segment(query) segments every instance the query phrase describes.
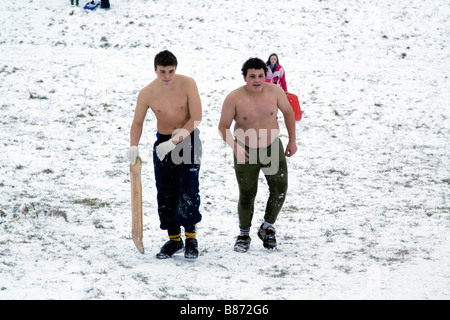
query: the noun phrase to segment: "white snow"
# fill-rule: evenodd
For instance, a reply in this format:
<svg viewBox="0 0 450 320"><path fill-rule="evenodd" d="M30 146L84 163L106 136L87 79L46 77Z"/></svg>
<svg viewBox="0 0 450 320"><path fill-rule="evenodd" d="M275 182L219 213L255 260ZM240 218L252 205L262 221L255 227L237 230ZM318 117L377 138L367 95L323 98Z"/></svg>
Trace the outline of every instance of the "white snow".
<svg viewBox="0 0 450 320"><path fill-rule="evenodd" d="M420 0L378 1L324 0L250 1L232 0L225 1L111 0L111 10L85 11L67 1L14 0L0 5L0 299L450 299L450 80L450 5L444 1ZM153 55L167 48L179 58L178 72L193 77L197 81L203 104L203 121L200 128L204 151L201 173L202 221L197 228L201 256L195 261L185 261L183 254L162 262L154 257L168 236L159 229L151 152L155 136L155 121L149 113L140 147L143 161L145 256L136 250L130 236L131 226L129 169L126 154L137 92L154 78ZM275 51L286 71L289 91L299 95L304 114L297 126L298 153L289 160L289 187L287 200L277 222L279 251L267 252L255 234L261 224L268 190L261 175L252 232L252 249L246 254L235 253L232 248L239 231L236 212L238 195L230 151L216 131L223 99L229 92L244 83L239 70L246 59L256 55L264 60ZM282 124L282 140L286 143L287 133Z"/></svg>

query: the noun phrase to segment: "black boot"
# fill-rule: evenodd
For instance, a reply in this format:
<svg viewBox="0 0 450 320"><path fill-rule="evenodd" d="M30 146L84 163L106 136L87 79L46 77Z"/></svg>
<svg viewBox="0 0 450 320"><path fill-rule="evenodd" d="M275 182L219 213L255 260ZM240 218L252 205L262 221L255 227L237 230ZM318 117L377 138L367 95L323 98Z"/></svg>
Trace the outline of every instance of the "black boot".
<svg viewBox="0 0 450 320"><path fill-rule="evenodd" d="M186 239L185 254L185 258L190 259L194 259L198 258L199 253L198 248L198 243L197 239L193 238L188 238Z"/></svg>
<svg viewBox="0 0 450 320"><path fill-rule="evenodd" d="M259 230L258 229L258 234L259 238L263 241L263 246L268 249L276 249L277 245L276 238L276 232L274 227L268 227L267 229L263 229L263 225L262 224Z"/></svg>
<svg viewBox="0 0 450 320"><path fill-rule="evenodd" d="M251 239L248 234L240 234L237 238L234 248L234 251L244 253L248 251L250 247Z"/></svg>
<svg viewBox="0 0 450 320"><path fill-rule="evenodd" d="M158 254L156 256L157 259L166 259L170 258L176 253L181 252L184 247L183 241L181 239L178 241L170 240L165 243Z"/></svg>

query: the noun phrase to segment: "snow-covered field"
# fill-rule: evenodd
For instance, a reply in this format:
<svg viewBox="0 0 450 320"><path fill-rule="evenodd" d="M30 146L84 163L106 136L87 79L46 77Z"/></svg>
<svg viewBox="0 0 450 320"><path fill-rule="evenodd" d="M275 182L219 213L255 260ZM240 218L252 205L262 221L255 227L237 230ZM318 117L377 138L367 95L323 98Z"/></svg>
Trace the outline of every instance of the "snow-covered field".
<svg viewBox="0 0 450 320"><path fill-rule="evenodd" d="M14 0L0 4L0 299L450 299L450 49L450 6L446 1L420 0L379 1L325 0L288 1L234 0L223 1L111 0L111 10L86 11L65 1ZM197 228L201 255L196 261L186 261L182 255L162 262L154 257L168 236L160 229L150 153L155 137L155 120L149 115L140 147L143 160L145 256L137 252L131 239L129 169L125 154L129 144L129 132L138 91L154 78L153 56L164 48L173 51L179 60L178 72L196 78L203 104L203 121L200 128L205 153L201 172L202 221ZM223 99L233 89L244 84L239 71L244 60L255 55L265 60L274 51L287 72L288 91L298 94L305 114L297 127L298 154L289 159L289 193L277 224L279 251L266 252L256 235L256 228L261 223L268 189L262 175L252 231L252 249L245 255L232 250L238 231L236 209L238 195L230 151L216 132ZM287 132L283 128L282 139L286 143Z"/></svg>

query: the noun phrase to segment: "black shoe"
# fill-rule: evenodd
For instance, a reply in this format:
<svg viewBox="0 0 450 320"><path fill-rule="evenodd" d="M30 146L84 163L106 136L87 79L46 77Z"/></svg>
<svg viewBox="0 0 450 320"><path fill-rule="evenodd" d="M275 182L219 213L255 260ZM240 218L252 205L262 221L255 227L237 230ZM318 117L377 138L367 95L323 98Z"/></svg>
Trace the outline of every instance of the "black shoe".
<svg viewBox="0 0 450 320"><path fill-rule="evenodd" d="M268 249L274 249L277 247L276 236L276 232L274 227L268 227L267 229L263 229L261 224L260 230L259 228L258 233L259 238L263 241L263 246Z"/></svg>
<svg viewBox="0 0 450 320"><path fill-rule="evenodd" d="M234 248L234 251L244 253L248 251L250 246L251 240L251 239L248 234L240 234L237 238Z"/></svg>
<svg viewBox="0 0 450 320"><path fill-rule="evenodd" d="M166 259L170 258L176 253L180 252L184 247L183 241L182 240L178 241L168 240L163 246L160 251L156 256L157 259Z"/></svg>
<svg viewBox="0 0 450 320"><path fill-rule="evenodd" d="M186 238L185 254L185 258L190 259L194 259L198 258L199 253L198 248L198 243L197 239L193 238L188 238L187 240Z"/></svg>

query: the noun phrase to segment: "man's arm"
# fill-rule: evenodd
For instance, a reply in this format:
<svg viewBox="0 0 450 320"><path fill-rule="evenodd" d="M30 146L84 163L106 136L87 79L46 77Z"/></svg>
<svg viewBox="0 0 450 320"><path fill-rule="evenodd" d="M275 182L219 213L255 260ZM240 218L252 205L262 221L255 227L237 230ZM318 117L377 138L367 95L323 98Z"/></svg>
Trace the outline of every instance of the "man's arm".
<svg viewBox="0 0 450 320"><path fill-rule="evenodd" d="M142 133L143 129L143 125L148 109L148 105L144 102L148 99L145 98L146 95L144 91L141 91L138 96L136 104L135 112L134 117L130 131L130 146L138 146Z"/></svg>
<svg viewBox="0 0 450 320"><path fill-rule="evenodd" d="M236 111L235 102L231 94L226 97L224 101L222 108L221 116L218 127L219 133L224 141L232 148L237 158L238 162L244 162L248 161L248 154L243 147L236 142L230 129L232 123L236 115Z"/></svg>
<svg viewBox="0 0 450 320"><path fill-rule="evenodd" d="M136 105L134 118L131 126L130 133L130 146L127 152L127 157L131 165L134 165L139 154L138 146L143 129L143 125L146 115L148 108L145 102L146 101L145 97L145 93L141 91L138 96Z"/></svg>
<svg viewBox="0 0 450 320"><path fill-rule="evenodd" d="M296 138L295 125L296 125L295 120L295 115L293 110L286 96L286 94L281 88L277 87L278 106L280 110L283 114L285 123L288 133L289 137L289 141L286 147L285 156L290 157L297 152Z"/></svg>
<svg viewBox="0 0 450 320"><path fill-rule="evenodd" d="M202 119L202 108L201 101L197 86L195 80L186 76L185 82L185 86L188 97L188 104L189 118L183 126L183 127L178 130L172 139L172 142L176 145L191 134L200 123Z"/></svg>

